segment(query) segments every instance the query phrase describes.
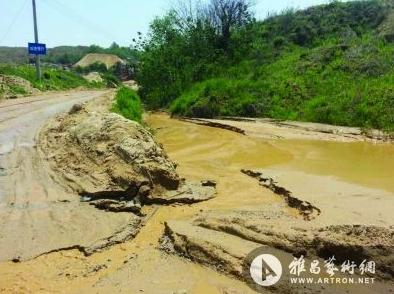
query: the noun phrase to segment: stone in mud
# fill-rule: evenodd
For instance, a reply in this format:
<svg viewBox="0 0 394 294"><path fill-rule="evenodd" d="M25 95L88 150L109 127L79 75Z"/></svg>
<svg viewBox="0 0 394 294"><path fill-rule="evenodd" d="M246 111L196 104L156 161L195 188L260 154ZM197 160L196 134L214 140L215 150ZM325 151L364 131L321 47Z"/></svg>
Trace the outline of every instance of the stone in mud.
<svg viewBox="0 0 394 294"><path fill-rule="evenodd" d="M158 195L149 195L147 201L147 202L163 204L182 203L188 203L190 204L198 202L205 201L211 199L215 197L216 191L214 186L205 185L202 183L195 183L183 182L177 190L170 190Z"/></svg>
<svg viewBox="0 0 394 294"><path fill-rule="evenodd" d="M202 186L211 187L216 187L217 185L216 181L210 180L205 180L201 182Z"/></svg>
<svg viewBox="0 0 394 294"><path fill-rule="evenodd" d="M74 114L82 110L82 104L80 103L76 103L78 104L74 104L71 109L70 109L68 113L71 115L72 114Z"/></svg>
<svg viewBox="0 0 394 294"><path fill-rule="evenodd" d="M122 201L110 199L97 199L99 200L94 200L90 201L90 204L95 206L97 208L109 211L116 212L129 212L140 213L141 209L141 204L137 203L133 201Z"/></svg>

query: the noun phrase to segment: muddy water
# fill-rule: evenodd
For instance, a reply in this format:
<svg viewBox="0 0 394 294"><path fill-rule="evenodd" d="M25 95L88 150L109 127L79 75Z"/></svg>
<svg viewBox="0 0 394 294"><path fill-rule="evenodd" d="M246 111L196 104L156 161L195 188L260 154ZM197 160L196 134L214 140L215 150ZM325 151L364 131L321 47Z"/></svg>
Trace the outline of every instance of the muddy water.
<svg viewBox="0 0 394 294"><path fill-rule="evenodd" d="M182 163L178 170L198 178L205 174L226 181L223 175L238 171L242 168L263 168L273 166L287 169L298 170L312 174L333 176L341 180L368 187L382 189L394 193L394 144L375 144L364 142L354 142L350 143L323 141L289 140L268 140L243 136L229 131L196 125L168 119L165 115L154 115L149 118L149 123L153 128L157 128L156 137L165 147L171 158ZM234 179L226 180L230 184Z"/></svg>
<svg viewBox="0 0 394 294"><path fill-rule="evenodd" d="M147 121L155 132L156 139L163 144L170 157L179 164L178 171L184 178L197 180L208 179L217 180L218 195L215 199L194 205L157 207L144 207L145 212L151 215L145 226L134 240L118 245L89 257L84 256L76 250L63 251L45 255L27 262L16 264L9 262L0 264L0 291L13 293L21 292L96 293L118 292L122 290L129 293L170 293L184 289L191 293L221 293L225 290L230 293L253 293L242 283L219 274L209 269L174 256L165 256L156 248L166 220L187 218L206 210L224 210L270 204L281 203L282 199L272 193L261 188L255 180L240 173L240 169L245 168L250 169L276 166L285 169L299 170L313 174L334 176L342 180L394 192L394 145L376 145L360 143L350 143L295 141L270 141L245 136L225 130L201 126L170 119L167 115L154 114L148 117Z"/></svg>
<svg viewBox="0 0 394 294"><path fill-rule="evenodd" d="M304 171L311 174L326 175L334 176L342 180L368 187L382 189L390 192L394 192L394 144L375 144L364 142L341 143L337 142L317 141L282 141L278 141L272 142L273 146L282 150L287 150L292 156L293 159L279 166Z"/></svg>

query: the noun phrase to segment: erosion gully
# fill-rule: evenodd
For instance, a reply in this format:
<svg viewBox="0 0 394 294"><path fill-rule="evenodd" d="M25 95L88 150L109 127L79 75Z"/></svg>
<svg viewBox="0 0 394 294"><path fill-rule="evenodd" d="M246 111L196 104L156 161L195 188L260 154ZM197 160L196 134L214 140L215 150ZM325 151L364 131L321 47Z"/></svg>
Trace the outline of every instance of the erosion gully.
<svg viewBox="0 0 394 294"><path fill-rule="evenodd" d="M179 257L164 254L157 248L166 220L188 218L206 210L228 210L236 208L268 204L282 201L281 197L262 187L252 178L241 173L240 169L264 168L273 166L289 170L296 170L315 175L331 176L355 184L394 193L394 146L389 144L349 143L318 141L284 140L267 140L245 136L231 131L188 123L172 119L164 114L154 114L147 116L147 122L154 131L157 141L163 144L171 159L178 163L178 172L184 177L192 180L211 179L217 181L217 197L209 201L192 205L153 207L144 207L150 218L135 239L112 247L87 258L77 250L67 250L46 254L31 260L19 263L7 262L0 263L0 292L26 293L34 292L81 293L114 291L132 293L185 293L223 293L223 289L232 289L240 293L254 293L243 283L220 274L208 268L190 262ZM295 210L289 208L288 214L296 214Z"/></svg>

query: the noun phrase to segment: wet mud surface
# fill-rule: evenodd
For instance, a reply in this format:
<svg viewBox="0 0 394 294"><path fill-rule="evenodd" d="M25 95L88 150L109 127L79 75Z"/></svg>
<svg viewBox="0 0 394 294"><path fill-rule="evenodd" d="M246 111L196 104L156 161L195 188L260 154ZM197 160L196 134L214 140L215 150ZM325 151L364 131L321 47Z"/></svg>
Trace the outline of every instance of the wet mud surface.
<svg viewBox="0 0 394 294"><path fill-rule="evenodd" d="M264 246L275 249L286 258L292 258L292 254L307 254L308 258L324 258L332 252L360 253L360 245L369 242L387 253L384 262L391 262L393 229L394 181L394 148L391 144L384 145L354 140L325 141L295 138L278 140L248 133L244 135L233 131L176 120L162 114L153 114L146 118L157 141L162 144L170 159L178 164L177 171L182 178L200 183L203 178L216 183L216 197L207 201L180 205L170 201L143 206L140 211L144 215L138 234L113 241L109 247L92 254L71 246L19 263L8 261L0 263L0 291L7 292L107 293L111 292L144 293L256 293L244 284L240 266L246 254L257 247ZM85 235L96 230L103 234L100 222L113 224L118 230L127 226L135 214L128 212L116 213L98 210L87 202L81 202L79 198L67 199L62 189L57 204L83 206L90 219L97 214L97 220L87 219L85 224L95 224L86 227ZM357 293L383 293L390 290L390 268L379 268L380 283L372 288L359 287L334 289L334 293L358 290ZM364 247L361 256L370 258L383 256L381 251ZM287 285L274 289L278 293L291 293ZM29 226L15 218L21 228L13 227L18 230ZM60 224L65 228L70 221L70 216ZM120 218L118 222L106 218ZM6 167L1 174L9 173ZM313 288L309 293L318 293ZM178 196L173 193L169 198Z"/></svg>

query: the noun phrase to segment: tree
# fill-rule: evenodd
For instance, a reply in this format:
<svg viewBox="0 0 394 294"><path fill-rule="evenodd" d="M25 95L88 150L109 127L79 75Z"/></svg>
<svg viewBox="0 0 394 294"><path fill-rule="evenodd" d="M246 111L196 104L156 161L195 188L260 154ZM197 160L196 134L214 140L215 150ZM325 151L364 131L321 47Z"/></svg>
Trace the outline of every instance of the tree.
<svg viewBox="0 0 394 294"><path fill-rule="evenodd" d="M231 37L231 33L233 29L241 27L247 24L252 21L253 17L251 12L252 2L248 0L211 0L206 9L206 16L208 20L211 24L216 30L220 37L220 44L223 49L227 50Z"/></svg>
<svg viewBox="0 0 394 294"><path fill-rule="evenodd" d="M113 42L109 48L109 49L114 50L114 49L118 49L121 47L115 42Z"/></svg>

